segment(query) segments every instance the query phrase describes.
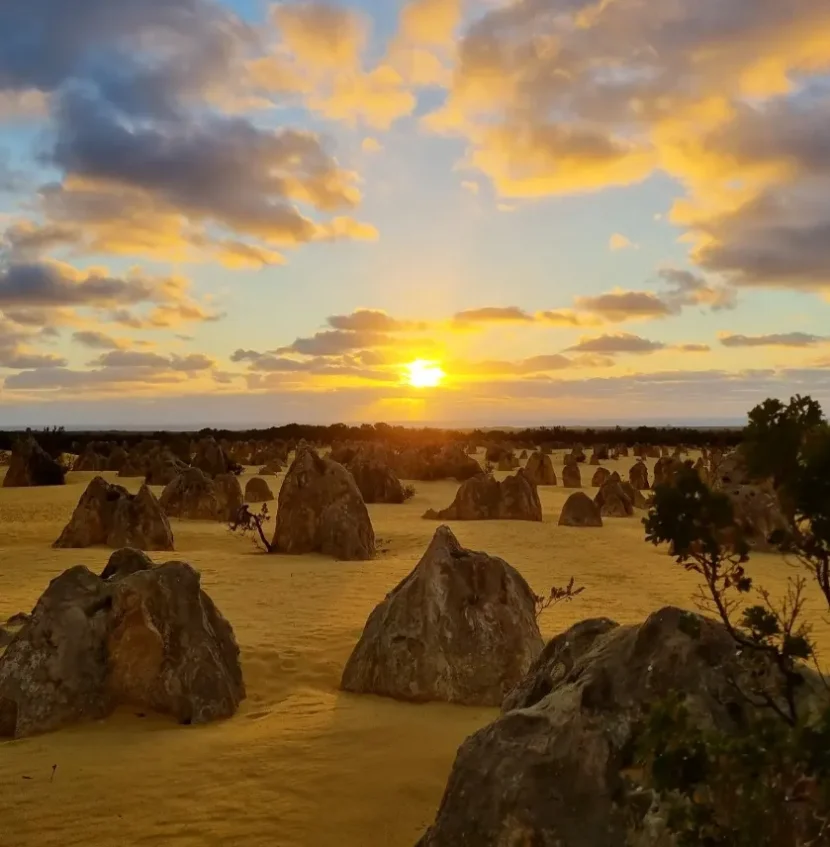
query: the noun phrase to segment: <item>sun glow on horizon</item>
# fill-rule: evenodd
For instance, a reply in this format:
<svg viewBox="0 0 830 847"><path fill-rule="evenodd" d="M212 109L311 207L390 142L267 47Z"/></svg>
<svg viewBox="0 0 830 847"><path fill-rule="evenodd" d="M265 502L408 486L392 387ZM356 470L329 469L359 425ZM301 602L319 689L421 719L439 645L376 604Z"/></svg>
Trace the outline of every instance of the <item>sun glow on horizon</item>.
<svg viewBox="0 0 830 847"><path fill-rule="evenodd" d="M412 362L405 365L405 377L408 384L413 387L418 388L427 388L436 387L441 384L446 375L437 362L423 359L417 359Z"/></svg>

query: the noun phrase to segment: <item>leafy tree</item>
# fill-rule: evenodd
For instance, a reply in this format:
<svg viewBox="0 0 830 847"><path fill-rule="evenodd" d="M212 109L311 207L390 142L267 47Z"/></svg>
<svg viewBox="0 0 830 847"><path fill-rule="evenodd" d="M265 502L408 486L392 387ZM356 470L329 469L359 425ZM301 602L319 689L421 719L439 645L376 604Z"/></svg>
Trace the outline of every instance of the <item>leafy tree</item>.
<svg viewBox="0 0 830 847"><path fill-rule="evenodd" d="M751 475L772 478L780 497L788 502L789 527L772 539L784 553L806 568L811 580L800 574L790 577L784 597L774 598L764 587L753 584L748 548L735 521L728 496L710 489L686 468L669 485L656 487L649 515L644 520L647 540L654 544L668 543L675 562L702 577L697 603L722 621L748 666L772 671L750 675L756 681L752 690L738 690L749 707L749 722L730 733L701 727L692 722L680 693L655 707L640 740L640 758L649 782L669 810L668 827L682 847L806 847L830 844L830 697L818 711L805 707L806 661L820 667L806 612L809 590L818 588L820 597L830 610L830 431L818 403L807 397L794 397L787 406L771 399L752 410L741 450Z"/></svg>

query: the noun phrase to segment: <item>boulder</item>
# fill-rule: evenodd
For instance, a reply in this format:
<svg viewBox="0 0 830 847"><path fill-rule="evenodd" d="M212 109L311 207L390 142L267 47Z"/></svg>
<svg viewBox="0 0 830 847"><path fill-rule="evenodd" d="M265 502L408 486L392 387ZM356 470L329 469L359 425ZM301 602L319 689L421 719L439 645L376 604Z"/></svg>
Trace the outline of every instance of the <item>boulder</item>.
<svg viewBox="0 0 830 847"><path fill-rule="evenodd" d="M752 705L737 692L754 689L756 664L743 660L722 624L670 606L650 616L643 624L620 626L605 618L581 622L547 644L524 680L505 700L502 716L467 739L458 751L435 821L419 841L417 847L505 847L512 844L539 847L628 847L630 831L649 810L626 800L630 786L626 778L646 712L669 695L683 692L688 713L702 727L714 726L727 733L747 723Z"/></svg>
<svg viewBox="0 0 830 847"><path fill-rule="evenodd" d="M18 439L14 444L5 476L3 480L3 487L21 487L65 485L65 468L42 449L35 439L30 434Z"/></svg>
<svg viewBox="0 0 830 847"><path fill-rule="evenodd" d="M624 489L620 482L608 479L602 486L594 499L594 503L599 509L601 517L631 517L635 511L633 502Z"/></svg>
<svg viewBox="0 0 830 847"><path fill-rule="evenodd" d="M145 480L149 485L166 486L190 467L171 453L165 449L148 456L145 466Z"/></svg>
<svg viewBox="0 0 830 847"><path fill-rule="evenodd" d="M265 480L258 477L252 477L246 484L244 495L244 501L247 503L260 503L269 501L274 499L274 495L270 488Z"/></svg>
<svg viewBox="0 0 830 847"><path fill-rule="evenodd" d="M339 463L321 457L309 447L299 449L296 457L286 475L279 494L275 533L272 545L274 551L294 554L320 552L345 560L370 560L375 554L374 531L363 499L352 475Z"/></svg>
<svg viewBox="0 0 830 847"><path fill-rule="evenodd" d="M238 477L234 473L218 474L214 480L217 498L219 503L219 520L224 521L231 521L235 519L244 502L243 492Z"/></svg>
<svg viewBox="0 0 830 847"><path fill-rule="evenodd" d="M463 483L459 488L452 504L447 508L437 512L431 509L426 512L423 517L429 519L454 520L519 520L542 521L542 510L536 487L528 478L524 469L519 469L516 474L499 481L486 474L481 474Z"/></svg>
<svg viewBox="0 0 830 847"><path fill-rule="evenodd" d="M121 548L112 553L100 576L104 580L113 580L120 579L138 571L151 569L156 566L151 559L143 552L134 548Z"/></svg>
<svg viewBox="0 0 830 847"><path fill-rule="evenodd" d="M631 502L635 508L644 510L649 508L649 502L639 489L636 489L630 482L624 481L620 483L623 492Z"/></svg>
<svg viewBox="0 0 830 847"><path fill-rule="evenodd" d="M126 463L127 463L129 456L126 450L120 446L115 446L109 454L107 461L107 469L113 471L119 472Z"/></svg>
<svg viewBox="0 0 830 847"><path fill-rule="evenodd" d="M629 469L629 482L636 490L646 490L650 489L648 474L648 468L644 462L638 461Z"/></svg>
<svg viewBox="0 0 830 847"><path fill-rule="evenodd" d="M173 536L168 522L157 500L148 487L144 484L137 495L132 495L123 487L109 483L100 476L92 480L81 497L69 522L52 546L56 548L81 548L97 545L104 545L112 547L133 547L146 550L173 550Z"/></svg>
<svg viewBox="0 0 830 847"><path fill-rule="evenodd" d="M540 452L534 452L529 456L525 469L525 473L531 481L536 485L549 485L553 486L557 485L557 480L553 464L549 456Z"/></svg>
<svg viewBox="0 0 830 847"><path fill-rule="evenodd" d="M502 559L463 548L448 527L440 526L417 566L371 613L359 641L345 666L340 687L346 691L381 695L409 701L443 701L468 705L496 706L523 677L543 646L535 616L535 595L521 575Z"/></svg>
<svg viewBox="0 0 830 847"><path fill-rule="evenodd" d="M215 482L197 468L190 468L179 475L164 488L159 501L162 509L170 517L193 520L212 520L216 521L224 519Z"/></svg>
<svg viewBox="0 0 830 847"><path fill-rule="evenodd" d="M564 465L562 475L562 483L565 488L582 488L581 475L579 467L575 462L571 462Z"/></svg>
<svg viewBox="0 0 830 847"><path fill-rule="evenodd" d="M212 436L200 440L196 446L195 453L191 462L192 466L202 471L208 476L212 478L220 474L228 473L232 468L233 463L229 459L224 450Z"/></svg>
<svg viewBox="0 0 830 847"><path fill-rule="evenodd" d="M592 466L600 466L600 458L594 450L590 456L588 464Z"/></svg>
<svg viewBox="0 0 830 847"><path fill-rule="evenodd" d="M611 472L606 468L600 467L593 474L591 482L591 487L600 488L611 478Z"/></svg>
<svg viewBox="0 0 830 847"><path fill-rule="evenodd" d="M586 461L586 455L583 448L579 445L573 446L569 455L567 458L571 461L566 461L566 465L572 462L583 463Z"/></svg>
<svg viewBox="0 0 830 847"><path fill-rule="evenodd" d="M108 465L107 459L96 452L90 443L77 458L73 464L72 471L77 472L98 472L106 470Z"/></svg>
<svg viewBox="0 0 830 847"><path fill-rule="evenodd" d="M603 527L600 509L588 495L580 491L570 495L563 506L558 523L560 526L579 527Z"/></svg>
<svg viewBox="0 0 830 847"><path fill-rule="evenodd" d="M509 472L515 469L519 466L518 460L511 454L506 454L501 456L498 462L497 469L502 472Z"/></svg>
<svg viewBox="0 0 830 847"><path fill-rule="evenodd" d="M770 485L733 485L722 489L733 505L735 521L750 548L759 552L775 552L779 548L769 543L770 534L778 530L785 531L789 529L789 525L781 509L779 499Z"/></svg>
<svg viewBox="0 0 830 847"><path fill-rule="evenodd" d="M392 469L378 458L359 452L347 466L355 481L365 503L380 503L399 504L404 502L406 498L406 493L400 481Z"/></svg>
<svg viewBox="0 0 830 847"><path fill-rule="evenodd" d="M258 474L261 476L275 476L283 471L283 467L278 461L272 461L259 469Z"/></svg>
<svg viewBox="0 0 830 847"><path fill-rule="evenodd" d="M0 660L0 737L20 738L83 721L103 718L119 705L151 709L174 716L180 723L200 723L232 715L245 695L237 646L231 627L200 587L199 573L183 562L172 562L156 567L116 575L105 581L79 564L52 580L27 621Z"/></svg>

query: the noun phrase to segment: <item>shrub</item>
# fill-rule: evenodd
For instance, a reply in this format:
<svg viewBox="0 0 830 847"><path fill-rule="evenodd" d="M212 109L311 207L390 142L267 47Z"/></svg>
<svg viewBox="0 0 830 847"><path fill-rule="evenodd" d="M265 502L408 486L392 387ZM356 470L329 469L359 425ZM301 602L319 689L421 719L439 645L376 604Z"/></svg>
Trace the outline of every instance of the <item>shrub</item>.
<svg viewBox="0 0 830 847"><path fill-rule="evenodd" d="M639 761L647 784L656 792L678 845L745 847L804 847L830 844L830 699L825 695L816 708L805 707L806 661L819 665L805 612L808 590L818 588L819 596L830 609L830 431L818 404L808 398L795 397L787 407L772 399L752 410L741 450L752 475L771 479L785 507L789 526L772 540L812 576L790 576L785 596L776 599L763 587L755 587L749 568L749 550L734 523L731 504L725 495L711 490L693 473L684 469L670 486L658 486L645 524L646 539L655 544L668 542L675 562L702 577L697 604L720 619L746 661L772 670L771 674L759 673L753 690L737 690L748 706L749 721L729 732L698 727L690 718L680 693L653 708L639 742ZM751 606L744 601L753 594L760 601ZM819 673L826 695L830 688Z"/></svg>

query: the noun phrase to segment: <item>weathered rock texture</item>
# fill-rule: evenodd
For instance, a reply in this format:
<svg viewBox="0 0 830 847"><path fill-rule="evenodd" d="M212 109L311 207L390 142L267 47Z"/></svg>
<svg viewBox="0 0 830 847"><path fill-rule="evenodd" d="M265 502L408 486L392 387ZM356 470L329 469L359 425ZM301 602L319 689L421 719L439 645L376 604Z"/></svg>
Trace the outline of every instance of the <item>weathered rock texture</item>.
<svg viewBox="0 0 830 847"><path fill-rule="evenodd" d="M266 481L258 477L252 477L246 484L244 495L245 502L250 503L259 503L268 501L274 499L274 495Z"/></svg>
<svg viewBox="0 0 830 847"><path fill-rule="evenodd" d="M401 504L406 500L406 493L402 484L390 466L386 464L380 459L373 456L359 452L349 463L347 467L354 479L365 503L378 503Z"/></svg>
<svg viewBox="0 0 830 847"><path fill-rule="evenodd" d="M548 485L553 486L557 485L557 479L553 465L549 456L539 452L534 452L529 456L525 469L525 473L532 482L536 485Z"/></svg>
<svg viewBox="0 0 830 847"><path fill-rule="evenodd" d="M562 483L564 487L571 488L582 488L581 475L579 465L572 460L564 465L562 475Z"/></svg>
<svg viewBox="0 0 830 847"><path fill-rule="evenodd" d="M13 447L8 466L3 482L3 487L19 487L63 485L65 481L65 468L42 449L35 439L28 435L18 439Z"/></svg>
<svg viewBox="0 0 830 847"><path fill-rule="evenodd" d="M562 526L579 527L603 527L602 520L599 506L584 492L575 492L569 496L562 508L558 524Z"/></svg>
<svg viewBox="0 0 830 847"><path fill-rule="evenodd" d="M696 720L728 731L746 720L749 704L736 689L750 690L749 671L736 655L735 645L721 624L675 608L663 608L640 625L620 626L607 619L586 620L549 642L521 684L505 699L502 717L467 739L459 750L435 821L419 842L419 847L506 847L511 844L538 847L626 847L632 807L621 808L626 792L625 769L633 764L632 755L644 712L671 693L684 692L689 713Z"/></svg>
<svg viewBox="0 0 830 847"><path fill-rule="evenodd" d="M459 488L453 503L447 508L437 512L431 509L424 514L424 518L447 520L519 520L542 521L542 510L536 487L528 478L524 470L520 468L516 474L499 481L486 474L481 474L463 483Z"/></svg>
<svg viewBox="0 0 830 847"><path fill-rule="evenodd" d="M222 520L222 513L214 481L198 468L190 468L177 476L163 489L159 503L167 516L183 519L198 520Z"/></svg>
<svg viewBox="0 0 830 847"><path fill-rule="evenodd" d="M647 490L650 488L648 474L648 468L644 462L637 462L629 469L629 482L636 490Z"/></svg>
<svg viewBox="0 0 830 847"><path fill-rule="evenodd" d="M599 509L602 517L631 517L634 512L634 504L620 482L609 479L601 487L594 499L594 503Z"/></svg>
<svg viewBox="0 0 830 847"><path fill-rule="evenodd" d="M374 531L363 499L352 475L339 463L319 456L310 448L301 448L287 473L279 494L275 533L272 545L274 551L295 554L319 552L345 560L370 560L375 554Z"/></svg>
<svg viewBox="0 0 830 847"><path fill-rule="evenodd" d="M462 548L448 527L439 527L417 567L374 609L345 668L340 686L345 690L415 701L433 700L472 705L499 705L508 691L520 681L543 646L535 616L535 596L521 575L504 560Z"/></svg>
<svg viewBox="0 0 830 847"><path fill-rule="evenodd" d="M183 562L172 562L156 567L136 570L124 576L117 568L106 582L78 564L52 581L38 602L29 621L21 629L0 659L0 737L20 737L53 730L81 721L101 718L123 703L171 715L181 723L200 723L232 715L245 695L237 647L232 628L201 589L198 572Z"/></svg>
<svg viewBox="0 0 830 847"><path fill-rule="evenodd" d="M81 497L69 522L53 545L57 548L81 548L97 545L105 545L111 547L132 547L145 550L163 550L170 551L174 549L174 539L169 523L157 499L146 485L142 485L138 494L133 495L121 486L109 483L101 477L95 477L89 484Z"/></svg>

